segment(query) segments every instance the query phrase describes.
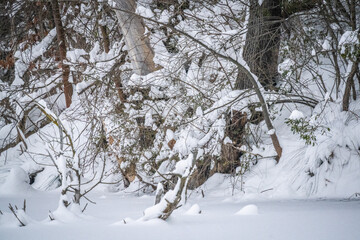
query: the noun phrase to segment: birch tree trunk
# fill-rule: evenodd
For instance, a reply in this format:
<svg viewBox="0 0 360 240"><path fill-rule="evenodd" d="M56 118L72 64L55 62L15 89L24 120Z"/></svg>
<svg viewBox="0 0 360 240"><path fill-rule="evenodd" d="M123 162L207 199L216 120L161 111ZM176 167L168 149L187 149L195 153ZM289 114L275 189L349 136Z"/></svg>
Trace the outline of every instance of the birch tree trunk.
<svg viewBox="0 0 360 240"><path fill-rule="evenodd" d="M155 64L153 60L154 55L153 51L150 46L149 40L145 34L145 26L142 20L139 16L134 15L136 8L136 4L135 0L116 0L118 10L116 10L116 14L119 22L120 28L124 37L126 46L128 47L128 52L130 57L134 72L140 75L145 75L150 73L155 70Z"/></svg>

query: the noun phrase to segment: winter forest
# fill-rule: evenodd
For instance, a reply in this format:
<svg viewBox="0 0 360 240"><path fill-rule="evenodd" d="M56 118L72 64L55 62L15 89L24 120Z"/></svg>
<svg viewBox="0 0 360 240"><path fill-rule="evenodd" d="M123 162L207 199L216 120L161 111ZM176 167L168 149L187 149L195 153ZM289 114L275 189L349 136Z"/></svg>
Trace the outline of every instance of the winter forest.
<svg viewBox="0 0 360 240"><path fill-rule="evenodd" d="M112 239L116 238L139 239L349 239L360 240L360 2L355 0L43 0L1 0L0 5L0 239Z"/></svg>

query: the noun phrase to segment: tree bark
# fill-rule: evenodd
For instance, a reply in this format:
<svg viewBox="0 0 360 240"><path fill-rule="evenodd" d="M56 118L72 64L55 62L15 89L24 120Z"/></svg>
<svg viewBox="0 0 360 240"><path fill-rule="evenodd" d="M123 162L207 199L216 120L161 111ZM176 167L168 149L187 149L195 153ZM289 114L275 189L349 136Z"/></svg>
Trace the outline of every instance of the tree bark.
<svg viewBox="0 0 360 240"><path fill-rule="evenodd" d="M345 88L342 105L343 111L348 111L349 109L350 97L352 85L354 84L354 77L355 75L358 71L359 58L358 57L358 61L352 63L352 67L346 82Z"/></svg>
<svg viewBox="0 0 360 240"><path fill-rule="evenodd" d="M73 88L71 83L69 82L69 78L70 70L69 66L64 63L66 59L66 43L64 30L61 19L59 7L59 4L57 0L51 0L51 2L53 13L54 20L57 34L57 38L59 54L60 61L62 70L63 84L63 89L65 97L66 105L67 108L71 105L72 101Z"/></svg>
<svg viewBox="0 0 360 240"><path fill-rule="evenodd" d="M248 23L248 29L243 54L244 59L253 73L258 76L258 81L267 89L273 89L276 84L278 76L278 62L281 34L281 21L295 13L311 9L315 7L319 0L294 0L290 1L274 0L264 0L260 6L258 0L250 0L250 13ZM238 89L250 88L252 85L246 74L240 72L237 78L235 87Z"/></svg>
<svg viewBox="0 0 360 240"><path fill-rule="evenodd" d="M248 29L243 55L244 59L253 73L258 76L259 82L266 88L272 89L276 83L276 79L278 75L278 71L277 71L280 42L280 29L281 11L280 0L264 0L261 6L259 5L258 0L250 0L250 14L248 22ZM238 88L251 86L250 82L245 74L239 74L236 86Z"/></svg>
<svg viewBox="0 0 360 240"><path fill-rule="evenodd" d="M231 112L226 115L226 121L225 136L229 137L232 141L232 143L222 144L221 149L221 156L220 161L217 166L217 171L221 173L233 173L240 164L239 160L243 152L240 149L244 142L245 127L247 123L247 114L235 110L231 110Z"/></svg>
<svg viewBox="0 0 360 240"><path fill-rule="evenodd" d="M348 111L349 109L350 99L351 89L353 89L353 99L356 100L356 92L354 79L355 75L359 73L359 66L358 66L360 62L360 54L355 52L356 58L351 60L352 62L351 70L348 76L345 87L342 106L343 107L343 111ZM355 0L350 0L352 1L348 2L349 13L348 15L351 27L352 27L352 31L356 31L357 26L356 25L356 11L355 7L356 5ZM359 41L360 41L360 28L357 32L357 36Z"/></svg>
<svg viewBox="0 0 360 240"><path fill-rule="evenodd" d="M103 40L104 49L105 53L108 53L110 49L110 43L106 28L106 26L100 25L100 28Z"/></svg>
<svg viewBox="0 0 360 240"><path fill-rule="evenodd" d="M155 64L153 60L154 55L153 51L150 46L148 38L144 35L145 31L145 26L140 16L131 13L135 13L136 8L136 4L135 0L116 0L117 6L120 10L116 10L116 13L123 36L124 36L125 42L128 48L128 52L131 60L134 72L140 75L146 75L154 71L155 71Z"/></svg>

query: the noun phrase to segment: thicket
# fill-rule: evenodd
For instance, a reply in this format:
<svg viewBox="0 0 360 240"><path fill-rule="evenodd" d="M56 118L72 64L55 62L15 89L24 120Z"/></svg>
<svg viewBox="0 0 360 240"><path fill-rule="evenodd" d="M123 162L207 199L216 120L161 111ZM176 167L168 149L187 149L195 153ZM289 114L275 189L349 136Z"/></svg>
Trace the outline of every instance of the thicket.
<svg viewBox="0 0 360 240"><path fill-rule="evenodd" d="M152 192L156 191L158 214L145 216L165 219L186 199L187 189L196 189L215 173L226 173L241 178L254 165L263 158L271 157L279 161L287 161L281 158L282 150L272 123L289 104L297 104L313 109L320 104L324 109L328 102L341 103L343 111L349 111L351 102L357 99L360 81L359 65L360 57L359 17L360 7L355 1L276 1L264 0L260 6L258 1L207 0L203 1L173 0L122 1L26 1L8 0L1 4L1 23L0 100L1 154L20 144L22 154L27 154L41 165L36 174L51 165L57 168L64 196L69 192L74 192L74 203L78 204L81 198L98 185L113 183L117 190L126 188L135 182L139 183L137 191ZM316 144L315 132L329 127L320 125L315 117L309 120L287 119L293 131L310 144ZM130 47L129 34L121 20L124 16L140 23L138 33L143 35ZM27 139L36 134L46 143L46 152L29 152ZM274 155L262 156L254 152L270 139L273 143ZM132 52L139 40L151 58L139 60ZM140 64L150 64L145 73L135 67L136 60ZM54 134L42 130L49 124L56 125ZM64 197L63 202L66 207L71 203Z"/></svg>

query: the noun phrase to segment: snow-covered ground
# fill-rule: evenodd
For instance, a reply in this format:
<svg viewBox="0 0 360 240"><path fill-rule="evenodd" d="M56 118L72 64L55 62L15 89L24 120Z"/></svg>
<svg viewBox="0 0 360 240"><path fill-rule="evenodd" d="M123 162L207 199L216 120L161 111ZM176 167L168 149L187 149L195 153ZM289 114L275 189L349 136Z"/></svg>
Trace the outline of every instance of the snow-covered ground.
<svg viewBox="0 0 360 240"><path fill-rule="evenodd" d="M25 227L19 227L15 224L0 224L0 239L6 240L35 239L85 239L89 240L94 239L185 239L287 239L298 240L310 239L323 240L338 239L360 239L360 201L335 199L331 200L280 200L266 201L256 200L246 201L224 196L204 196L193 194L186 205L176 211L166 222L161 220L137 221L142 215L141 209L145 209L153 204L154 196L119 193L113 193L97 191L90 195L91 200L96 201L96 205L90 204L87 208L84 215L68 219L66 222L55 221L49 222L48 211L57 209L59 194L58 190L51 192L29 192L19 195L0 195L0 209L4 212L9 212L8 207L9 203L21 206L25 197L27 201L27 214L33 221ZM202 214L197 214L200 209ZM128 223L125 225L123 219Z"/></svg>

